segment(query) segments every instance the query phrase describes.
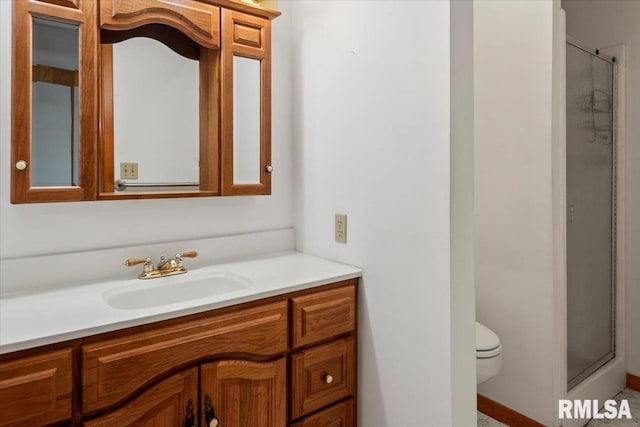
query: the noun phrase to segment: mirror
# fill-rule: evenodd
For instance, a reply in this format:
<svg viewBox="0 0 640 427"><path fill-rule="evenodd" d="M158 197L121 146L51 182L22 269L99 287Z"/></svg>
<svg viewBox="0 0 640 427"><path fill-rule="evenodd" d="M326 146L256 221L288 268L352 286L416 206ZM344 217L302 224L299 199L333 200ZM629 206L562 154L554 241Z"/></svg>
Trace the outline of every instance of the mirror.
<svg viewBox="0 0 640 427"><path fill-rule="evenodd" d="M159 41L144 37L135 37L113 44L113 102L114 166L115 178L125 181L126 191L175 191L177 186L197 191L199 183L199 61L181 56ZM137 164L137 177L124 176L123 163Z"/></svg>
<svg viewBox="0 0 640 427"><path fill-rule="evenodd" d="M234 55L233 60L233 164L233 184L251 184L260 183L261 173L261 90L261 64L259 60Z"/></svg>
<svg viewBox="0 0 640 427"><path fill-rule="evenodd" d="M79 26L47 19L33 18L32 27L33 48L32 53L32 103L31 182L33 187L74 186L78 185L79 154L79 98L78 80L79 58Z"/></svg>

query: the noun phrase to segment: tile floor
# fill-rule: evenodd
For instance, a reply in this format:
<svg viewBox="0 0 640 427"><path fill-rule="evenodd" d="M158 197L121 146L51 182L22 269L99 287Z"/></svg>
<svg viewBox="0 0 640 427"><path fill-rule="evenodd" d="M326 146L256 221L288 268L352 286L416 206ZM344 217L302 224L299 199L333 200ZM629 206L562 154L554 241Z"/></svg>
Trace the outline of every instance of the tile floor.
<svg viewBox="0 0 640 427"><path fill-rule="evenodd" d="M625 389L613 398L619 402L624 399L628 400L633 419L597 420L591 420L585 427L640 427L640 392L635 391L628 389ZM482 413L478 412L478 416L477 427L509 427L493 419Z"/></svg>

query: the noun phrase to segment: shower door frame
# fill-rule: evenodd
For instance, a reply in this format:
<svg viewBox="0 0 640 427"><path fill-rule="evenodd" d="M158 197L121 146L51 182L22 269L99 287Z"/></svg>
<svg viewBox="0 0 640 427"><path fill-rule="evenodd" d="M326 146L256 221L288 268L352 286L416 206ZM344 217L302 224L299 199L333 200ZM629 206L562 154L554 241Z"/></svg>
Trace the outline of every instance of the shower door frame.
<svg viewBox="0 0 640 427"><path fill-rule="evenodd" d="M566 43L612 65L611 129L612 147L612 180L611 195L612 199L611 210L611 287L611 312L610 316L611 326L611 334L610 351L603 357L593 363L585 370L571 380L567 379L566 385L568 393L574 389L593 374L618 357L619 308L617 302L619 297L618 276L619 263L618 254L618 244L619 220L618 215L619 201L618 186L619 174L618 165L619 161L618 142L618 122L617 118L619 105L618 80L618 64L614 58L600 53L598 49L589 48L579 41L567 36ZM569 192L565 182L565 192ZM568 223L567 226L567 239L568 243ZM567 329L567 340L569 333Z"/></svg>

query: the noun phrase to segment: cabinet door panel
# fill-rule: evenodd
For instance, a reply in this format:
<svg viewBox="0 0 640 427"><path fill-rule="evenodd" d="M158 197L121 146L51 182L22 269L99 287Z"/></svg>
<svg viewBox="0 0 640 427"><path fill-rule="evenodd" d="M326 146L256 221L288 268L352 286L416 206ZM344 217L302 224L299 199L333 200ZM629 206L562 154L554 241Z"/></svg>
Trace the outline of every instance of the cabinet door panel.
<svg viewBox="0 0 640 427"><path fill-rule="evenodd" d="M185 365L206 356L244 353L265 356L274 356L287 350L287 305L285 301L275 303L192 321L177 325L159 328L152 331L132 334L88 345L82 347L83 407L85 411L92 411L120 401L158 376L180 365Z"/></svg>
<svg viewBox="0 0 640 427"><path fill-rule="evenodd" d="M207 418L207 403L208 397L220 426L231 427L246 427L250 426L271 427L281 427L286 425L286 359L282 358L275 361L259 363L237 360L222 361L203 365L201 369L201 392L202 404L204 409L202 425L208 425L211 420Z"/></svg>
<svg viewBox="0 0 640 427"><path fill-rule="evenodd" d="M23 358L18 360L0 364L0 426L27 426L42 425L71 418L72 368L72 353L70 349L37 356Z"/></svg>
<svg viewBox="0 0 640 427"><path fill-rule="evenodd" d="M104 427L119 426L124 427L128 426L145 427L168 427L185 426L185 420L189 408L193 410L194 418L196 413L198 371L195 367L188 370L183 371L164 380L144 393L122 408L90 421L84 423L84 427Z"/></svg>

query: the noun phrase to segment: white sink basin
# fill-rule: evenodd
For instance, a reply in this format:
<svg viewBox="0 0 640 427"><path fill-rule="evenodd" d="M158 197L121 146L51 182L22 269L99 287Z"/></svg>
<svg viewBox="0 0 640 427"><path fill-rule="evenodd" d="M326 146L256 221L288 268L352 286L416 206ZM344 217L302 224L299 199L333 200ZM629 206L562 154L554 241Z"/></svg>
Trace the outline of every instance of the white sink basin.
<svg viewBox="0 0 640 427"><path fill-rule="evenodd" d="M107 304L116 309L129 310L142 309L207 298L229 293L250 287L253 283L248 279L235 273L224 271L216 271L198 274L188 273L181 275L145 280L131 280L127 285L106 291L103 296Z"/></svg>

